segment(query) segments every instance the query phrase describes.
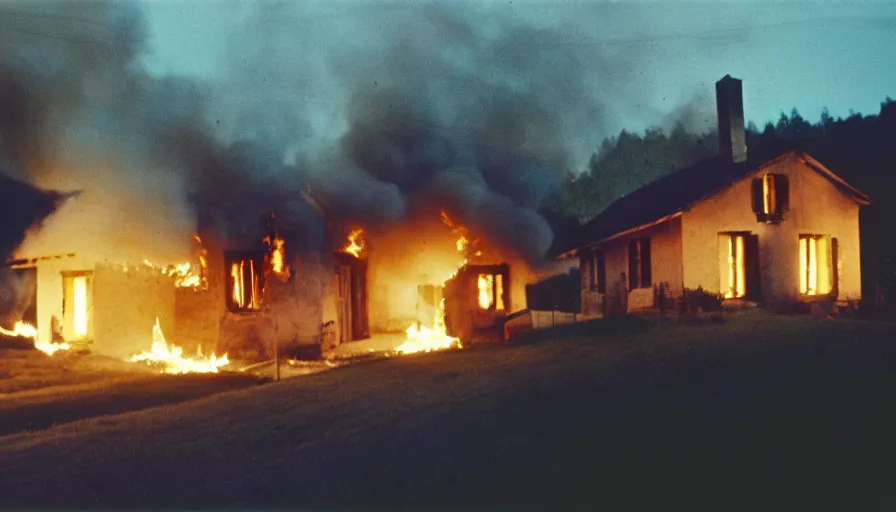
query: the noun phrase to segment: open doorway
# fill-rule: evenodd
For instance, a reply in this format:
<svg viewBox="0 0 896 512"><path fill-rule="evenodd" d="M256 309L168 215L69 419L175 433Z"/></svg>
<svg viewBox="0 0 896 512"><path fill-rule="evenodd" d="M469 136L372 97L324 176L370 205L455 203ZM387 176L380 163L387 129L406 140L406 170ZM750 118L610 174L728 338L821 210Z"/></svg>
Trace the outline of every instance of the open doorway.
<svg viewBox="0 0 896 512"><path fill-rule="evenodd" d="M344 253L336 253L335 285L337 304L337 322L339 326L340 338L340 343L370 338L369 319L368 269L367 260Z"/></svg>
<svg viewBox="0 0 896 512"><path fill-rule="evenodd" d="M68 271L62 272L63 290L63 317L62 334L65 341L84 342L93 340L93 271Z"/></svg>

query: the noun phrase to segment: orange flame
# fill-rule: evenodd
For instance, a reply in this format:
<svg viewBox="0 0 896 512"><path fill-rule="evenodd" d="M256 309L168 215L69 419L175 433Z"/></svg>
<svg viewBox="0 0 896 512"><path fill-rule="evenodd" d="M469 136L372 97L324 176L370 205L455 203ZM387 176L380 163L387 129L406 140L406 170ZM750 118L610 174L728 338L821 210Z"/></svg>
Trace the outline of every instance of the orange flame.
<svg viewBox="0 0 896 512"><path fill-rule="evenodd" d="M492 301L494 282L494 276L487 274L480 274L478 277L478 301L481 309L488 309L492 306Z"/></svg>
<svg viewBox="0 0 896 512"><path fill-rule="evenodd" d="M364 250L366 245L363 236L363 229L355 229L348 234L346 244L341 250L341 252L353 255L358 259Z"/></svg>
<svg viewBox="0 0 896 512"><path fill-rule="evenodd" d="M235 304L240 307L244 307L244 296L242 292L243 274L243 267L238 263L232 263L230 273L232 280L232 298Z"/></svg>
<svg viewBox="0 0 896 512"><path fill-rule="evenodd" d="M400 354L409 354L423 352L429 352L454 348L463 348L459 338L448 335L445 320L445 301L443 298L437 307L433 320L433 328L413 324L406 329L406 341L395 350ZM440 216L443 223L450 228L454 234L460 233L455 245L457 251L463 254L467 251L469 241L464 234L465 228L456 226L443 209ZM443 281L442 286L457 275L460 270L468 263L465 257L459 268L455 270Z"/></svg>
<svg viewBox="0 0 896 512"><path fill-rule="evenodd" d="M42 342L37 340L38 332L36 327L31 324L26 323L22 321L18 321L14 326L12 330L8 330L0 327L0 332L6 336L30 338L34 341L35 348L48 355L52 355L56 352L70 350L71 346L67 343L49 342Z"/></svg>
<svg viewBox="0 0 896 512"><path fill-rule="evenodd" d="M264 242L269 246L270 253L269 260L271 266L271 270L278 275L287 274L288 268L285 262L285 242L283 238L275 235L273 238L269 236L264 238Z"/></svg>
<svg viewBox="0 0 896 512"><path fill-rule="evenodd" d="M447 334L445 323L445 302L443 298L435 314L433 329L425 326L412 325L406 330L407 340L395 350L401 354L407 354L423 352L428 352L453 348L462 348L460 340Z"/></svg>
<svg viewBox="0 0 896 512"><path fill-rule="evenodd" d="M226 354L218 359L214 354L204 359L183 358L183 348L166 342L157 317L152 330L153 342L150 351L134 355L130 358L130 362L144 362L149 365L160 368L161 373L175 374L198 373L218 373L219 369L229 364L229 360Z"/></svg>

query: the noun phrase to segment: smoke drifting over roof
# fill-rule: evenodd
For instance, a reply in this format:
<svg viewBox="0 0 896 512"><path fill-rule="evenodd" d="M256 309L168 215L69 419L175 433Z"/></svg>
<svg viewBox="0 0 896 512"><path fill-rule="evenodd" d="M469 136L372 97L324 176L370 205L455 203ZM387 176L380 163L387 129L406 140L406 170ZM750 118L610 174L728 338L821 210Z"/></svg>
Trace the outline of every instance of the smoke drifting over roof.
<svg viewBox="0 0 896 512"><path fill-rule="evenodd" d="M190 197L196 197L220 234L237 240L257 230L260 209L275 209L281 224L309 249L321 244L321 217L299 198L308 191L322 202L328 216L348 222L385 227L423 209L444 210L482 236L528 259L542 258L551 241L550 227L535 209L577 165L574 155L589 154L617 117L616 107L646 94L628 47L602 49L586 44L595 34L574 8L546 23L537 6L525 17L509 16L483 6L422 4L408 8L359 4L240 4L222 73L210 80L152 76L141 66L141 56L148 50L145 20L138 4L110 1L4 4L0 14L17 28L0 32L0 161L18 178L52 190L84 190L19 249L29 255L69 251L106 256L176 260L188 257L197 218Z"/></svg>

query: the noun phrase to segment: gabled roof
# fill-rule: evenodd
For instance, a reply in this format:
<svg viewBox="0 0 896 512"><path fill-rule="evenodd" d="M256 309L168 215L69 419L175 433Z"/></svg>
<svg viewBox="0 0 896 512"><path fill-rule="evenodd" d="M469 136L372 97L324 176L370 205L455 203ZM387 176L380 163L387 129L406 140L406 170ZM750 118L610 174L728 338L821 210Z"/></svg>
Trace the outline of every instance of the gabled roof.
<svg viewBox="0 0 896 512"><path fill-rule="evenodd" d="M713 157L676 171L618 199L594 218L583 226L579 239L560 254L560 258L573 256L578 249L599 243L623 234L646 228L680 215L688 208L725 188L733 183L754 173L772 161L786 154L794 153L805 163L831 181L860 204L871 204L870 198L847 183L792 143L781 140L748 150L748 159L740 163L732 163L728 158L720 156Z"/></svg>

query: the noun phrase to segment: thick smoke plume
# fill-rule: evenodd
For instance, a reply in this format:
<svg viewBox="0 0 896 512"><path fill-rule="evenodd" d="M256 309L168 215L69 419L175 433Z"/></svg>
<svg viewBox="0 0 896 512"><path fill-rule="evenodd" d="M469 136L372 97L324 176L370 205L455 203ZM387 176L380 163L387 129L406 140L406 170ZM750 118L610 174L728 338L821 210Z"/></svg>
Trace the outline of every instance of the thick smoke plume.
<svg viewBox="0 0 896 512"><path fill-rule="evenodd" d="M587 5L567 7L561 14L541 5L514 12L477 4L239 4L218 73L203 79L150 74L142 63L150 50L146 20L139 3L110 2L4 4L0 10L4 30L0 34L0 158L14 176L51 190L79 191L21 245L20 254L39 255L73 252L105 258L175 261L189 258L191 235L200 221L228 240L257 240L262 210L274 210L293 247L317 248L324 242L325 218L382 230L423 212L435 219L442 210L503 251L533 261L543 258L553 234L537 209L570 173L579 172L600 139L652 88L634 64L644 57L630 46L596 46L595 21L609 27L630 16L608 9L597 13ZM319 212L303 197L314 197L324 211Z"/></svg>
<svg viewBox="0 0 896 512"><path fill-rule="evenodd" d="M169 165L161 158L168 153L154 135L180 120L180 95L171 84L151 78L141 71L135 60L144 47L145 29L138 6L121 2L34 3L4 3L0 10L0 104L0 160L12 176L44 189L81 192L69 199L37 230L33 230L17 252L26 257L73 252L102 259L119 257L123 260L170 259L188 257L193 215L186 201L184 169Z"/></svg>

